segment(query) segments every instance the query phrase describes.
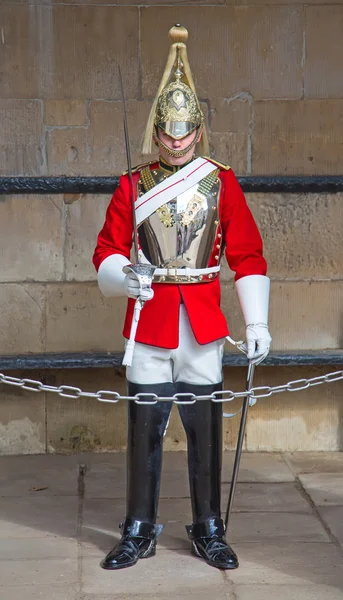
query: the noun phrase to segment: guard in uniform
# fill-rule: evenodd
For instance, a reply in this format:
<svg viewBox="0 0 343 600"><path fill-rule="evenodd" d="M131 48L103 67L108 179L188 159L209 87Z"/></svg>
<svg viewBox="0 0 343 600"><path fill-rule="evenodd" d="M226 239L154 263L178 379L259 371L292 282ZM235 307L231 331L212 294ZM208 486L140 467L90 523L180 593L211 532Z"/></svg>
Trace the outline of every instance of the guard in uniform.
<svg viewBox="0 0 343 600"><path fill-rule="evenodd" d="M269 284L260 235L240 187L231 168L208 157L207 140L203 115L195 90L186 52L187 29L176 25L170 32L172 43L166 68L151 111L143 143L143 153L150 153L152 141L159 147L159 160L135 168L132 175L135 198L135 212L139 238L140 262L157 266L151 288L143 289L134 272L123 272L130 263L133 227L129 177L124 173L107 210L105 223L99 235L93 261L98 273L99 287L105 296L129 296L123 335L129 340L136 298L145 301L137 328L131 366L127 367L128 394L132 396L141 393L168 396L179 393L201 396L222 390L222 358L225 339L229 332L226 320L220 308L220 261L224 254L235 275L235 283L246 324L248 358L267 356L271 340L268 329ZM161 401L149 406L128 402L127 491L126 517L121 526L122 538L100 564L105 569L119 569L134 565L138 559L155 556L156 540L164 525L156 524L161 474L163 437L168 423L172 402ZM193 523L186 527L193 553L212 566L222 569L235 569L238 565L237 556L225 539L225 530L221 514L222 404L202 399L193 404L178 404L179 412L187 436L189 476Z"/></svg>

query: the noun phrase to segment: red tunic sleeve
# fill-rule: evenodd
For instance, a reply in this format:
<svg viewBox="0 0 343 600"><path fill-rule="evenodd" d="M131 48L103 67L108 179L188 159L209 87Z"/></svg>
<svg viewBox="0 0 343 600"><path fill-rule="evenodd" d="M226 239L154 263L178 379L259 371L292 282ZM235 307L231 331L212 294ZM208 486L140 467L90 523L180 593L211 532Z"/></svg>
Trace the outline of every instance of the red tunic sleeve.
<svg viewBox="0 0 343 600"><path fill-rule="evenodd" d="M235 272L235 279L236 281L242 277L250 275L265 275L267 270L267 265L263 255L263 243L258 229L251 212L247 204L242 190L232 170L223 172L222 178L223 192L221 196L220 214L224 240L226 245L225 250L225 255L230 269Z"/></svg>
<svg viewBox="0 0 343 600"><path fill-rule="evenodd" d="M93 263L97 271L104 259L113 254L120 254L129 259L132 242L132 232L133 228L132 211L130 200L129 185L129 181L127 176L121 176L119 185L114 194L107 209L105 223L97 238L97 245L94 252L93 259ZM134 186L140 174L133 174L133 180Z"/></svg>

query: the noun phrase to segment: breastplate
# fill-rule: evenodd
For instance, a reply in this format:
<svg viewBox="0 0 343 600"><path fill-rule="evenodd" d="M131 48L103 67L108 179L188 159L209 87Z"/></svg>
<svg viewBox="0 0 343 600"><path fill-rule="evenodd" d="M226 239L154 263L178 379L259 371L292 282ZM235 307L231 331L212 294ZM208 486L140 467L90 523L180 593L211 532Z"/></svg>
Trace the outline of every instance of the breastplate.
<svg viewBox="0 0 343 600"><path fill-rule="evenodd" d="M152 264L160 268L182 268L201 269L207 267L213 250L219 220L218 209L220 190L219 169L216 169L190 189L163 205L141 223L138 229L140 247L145 259ZM152 171L147 167L142 169L137 191L139 196L150 190L168 176L163 169L156 169Z"/></svg>

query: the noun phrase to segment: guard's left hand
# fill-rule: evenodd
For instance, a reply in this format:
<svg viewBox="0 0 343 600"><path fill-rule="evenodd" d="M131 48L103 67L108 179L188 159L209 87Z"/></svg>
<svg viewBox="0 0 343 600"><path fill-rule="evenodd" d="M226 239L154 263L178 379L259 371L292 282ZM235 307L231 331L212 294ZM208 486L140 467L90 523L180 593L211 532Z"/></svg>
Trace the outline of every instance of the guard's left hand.
<svg viewBox="0 0 343 600"><path fill-rule="evenodd" d="M270 335L269 330L267 325L262 323L256 324L249 324L246 329L247 349L247 356L249 360L260 363L266 358L269 352L272 339Z"/></svg>

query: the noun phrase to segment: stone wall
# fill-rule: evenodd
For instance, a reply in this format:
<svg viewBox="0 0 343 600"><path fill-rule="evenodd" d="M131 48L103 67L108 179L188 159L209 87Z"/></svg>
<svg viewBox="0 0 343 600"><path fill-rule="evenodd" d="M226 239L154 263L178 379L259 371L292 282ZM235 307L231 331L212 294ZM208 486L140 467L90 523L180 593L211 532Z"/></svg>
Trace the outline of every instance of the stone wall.
<svg viewBox="0 0 343 600"><path fill-rule="evenodd" d="M148 7L124 0L63 0L1 1L0 12L1 83L0 90L0 175L118 175L125 167L121 106L116 65L120 63L128 104L128 114L134 164L142 161L138 145L168 51L167 29L177 21L190 28L189 58L208 125L213 156L230 164L238 175L278 174L282 175L343 174L343 81L341 73L343 6L323 0L316 2L255 0L247 3L219 0L165 2L150 0ZM0 196L0 232L1 236L0 305L1 354L122 349L121 329L125 306L122 301L104 299L99 293L91 260L97 233L101 227L109 196ZM342 247L343 195L272 195L248 194L247 198L263 235L272 283L270 322L274 349L321 349L343 347L343 256ZM122 449L125 444L125 404L113 406L30 393L0 386L0 453L11 453ZM338 450L343 448L342 383L260 401L250 414L246 439L246 450ZM106 370L26 372L26 376L93 389L124 389L124 372ZM242 338L244 328L229 269L223 266L222 299L233 337ZM272 385L333 370L319 368L260 368L255 381ZM165 443L169 449L184 449L185 441L175 410ZM243 389L245 373L242 369L225 369L229 389ZM234 446L238 420L225 422L226 447Z"/></svg>

